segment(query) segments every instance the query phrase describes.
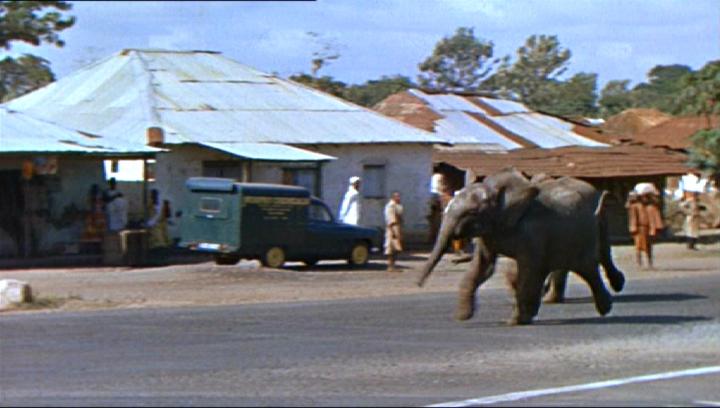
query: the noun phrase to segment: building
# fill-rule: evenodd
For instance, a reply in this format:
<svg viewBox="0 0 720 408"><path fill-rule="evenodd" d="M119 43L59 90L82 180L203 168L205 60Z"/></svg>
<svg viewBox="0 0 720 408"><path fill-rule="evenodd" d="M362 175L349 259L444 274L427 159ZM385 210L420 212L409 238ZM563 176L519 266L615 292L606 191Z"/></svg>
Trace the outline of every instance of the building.
<svg viewBox="0 0 720 408"><path fill-rule="evenodd" d="M316 90L251 68L211 51L178 51L127 49L81 69L45 87L8 103L10 108L77 129L137 143L146 143L167 148L171 152L159 156L152 170L160 193L174 203L175 208L182 208L185 180L192 176L223 176L245 181L281 183L304 185L337 210L351 176L360 176L364 179L361 223L368 226L383 227L382 209L392 191L397 190L405 197L406 227L410 239L424 235L427 228L426 216L432 165L432 144L445 142L433 134Z"/></svg>
<svg viewBox="0 0 720 408"><path fill-rule="evenodd" d="M83 236L85 218L89 211L88 193L92 185L97 185L99 189L105 189L105 175L103 169L103 159L132 159L149 160L162 150L142 145L109 138L60 126L4 107L0 107L0 189L4 197L0 201L0 257L12 257L75 253L82 251L84 246L92 245L99 247L100 237L89 238Z"/></svg>

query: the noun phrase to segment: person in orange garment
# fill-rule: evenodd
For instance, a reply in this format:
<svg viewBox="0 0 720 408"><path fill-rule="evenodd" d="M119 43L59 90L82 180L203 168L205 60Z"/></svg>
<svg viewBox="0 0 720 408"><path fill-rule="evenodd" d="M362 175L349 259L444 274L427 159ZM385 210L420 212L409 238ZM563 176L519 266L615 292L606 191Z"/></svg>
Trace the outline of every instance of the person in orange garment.
<svg viewBox="0 0 720 408"><path fill-rule="evenodd" d="M634 192L630 192L627 203L629 230L633 237L636 250L636 259L638 266L642 266L642 253L646 253L648 267L653 269L653 254L652 247L654 239L664 227L657 200L653 194L649 193L638 195Z"/></svg>

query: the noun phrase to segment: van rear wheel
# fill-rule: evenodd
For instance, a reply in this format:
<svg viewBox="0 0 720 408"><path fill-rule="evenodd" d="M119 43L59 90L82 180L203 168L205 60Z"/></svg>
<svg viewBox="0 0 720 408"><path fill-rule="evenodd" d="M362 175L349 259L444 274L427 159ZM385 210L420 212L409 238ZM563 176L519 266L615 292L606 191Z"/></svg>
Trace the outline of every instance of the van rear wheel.
<svg viewBox="0 0 720 408"><path fill-rule="evenodd" d="M216 254L214 257L215 263L218 265L234 265L238 263L240 259L240 256L235 254Z"/></svg>
<svg viewBox="0 0 720 408"><path fill-rule="evenodd" d="M262 258L262 264L267 267L274 268L280 268L285 262L285 253L283 249L279 247L270 247L265 253Z"/></svg>
<svg viewBox="0 0 720 408"><path fill-rule="evenodd" d="M364 242L358 242L353 245L348 261L351 265L356 266L361 266L367 264L369 260L369 253L368 244Z"/></svg>

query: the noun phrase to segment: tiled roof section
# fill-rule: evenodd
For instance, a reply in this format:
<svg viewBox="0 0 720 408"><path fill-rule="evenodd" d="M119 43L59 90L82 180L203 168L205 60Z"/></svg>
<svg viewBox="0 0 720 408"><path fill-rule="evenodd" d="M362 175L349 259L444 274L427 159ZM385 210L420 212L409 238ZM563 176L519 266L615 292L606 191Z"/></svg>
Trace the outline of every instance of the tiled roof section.
<svg viewBox="0 0 720 408"><path fill-rule="evenodd" d="M668 147L674 149L688 149L692 144L690 137L695 133L701 130L720 126L720 120L716 117L712 117L709 122L707 118L703 116L695 116L691 117L680 117L671 119L644 131L634 136L632 140L652 146L659 146Z"/></svg>
<svg viewBox="0 0 720 408"><path fill-rule="evenodd" d="M642 146L626 146L598 147L573 146L550 149L536 148L515 150L504 154L487 154L475 152L464 152L448 150L436 150L433 156L436 163L444 162L460 169L472 171L476 175L489 175L508 167L513 167L530 175L544 173L553 176L568 176L584 178L603 178L662 175L679 175L687 173L689 168L686 164L686 155L672 150Z"/></svg>
<svg viewBox="0 0 720 408"><path fill-rule="evenodd" d="M608 118L603 126L604 129L611 133L624 137L632 136L652 127L656 126L666 121L670 120L672 116L664 113L656 109L635 108L624 111Z"/></svg>
<svg viewBox="0 0 720 408"><path fill-rule="evenodd" d="M424 130L430 131L434 131L436 121L443 117L436 113L427 106L424 101L408 92L401 92L392 95L375 105L373 109L378 112Z"/></svg>

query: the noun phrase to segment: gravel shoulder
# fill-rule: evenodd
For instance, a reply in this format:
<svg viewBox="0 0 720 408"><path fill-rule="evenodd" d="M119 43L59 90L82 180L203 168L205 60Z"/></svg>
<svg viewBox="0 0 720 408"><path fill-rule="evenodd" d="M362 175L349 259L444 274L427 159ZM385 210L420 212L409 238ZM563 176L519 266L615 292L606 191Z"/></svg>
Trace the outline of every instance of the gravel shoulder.
<svg viewBox="0 0 720 408"><path fill-rule="evenodd" d="M415 286L416 271L428 256L427 252L409 252L398 262L402 269L399 273L386 273L384 259L374 259L364 268L352 269L343 261L327 261L310 268L298 263L290 263L283 269L267 269L252 261L244 261L232 266L218 266L211 262L144 268L93 267L13 270L0 271L0 279L19 279L29 282L37 299L45 300L42 306L2 311L2 314L48 312L60 310L93 310L106 308L170 307L227 305L249 303L307 301L362 298L455 291L468 264L452 265L449 254L445 256L423 289ZM720 273L720 243L701 245L699 251L689 251L680 243L663 243L655 246L655 270L640 269L635 264L634 249L630 246L617 246L613 248L613 257L628 279L666 278L671 279L696 274ZM501 259L497 272L483 287L504 288L504 270L514 268L514 262L508 259ZM580 281L572 276L569 284L581 285Z"/></svg>

